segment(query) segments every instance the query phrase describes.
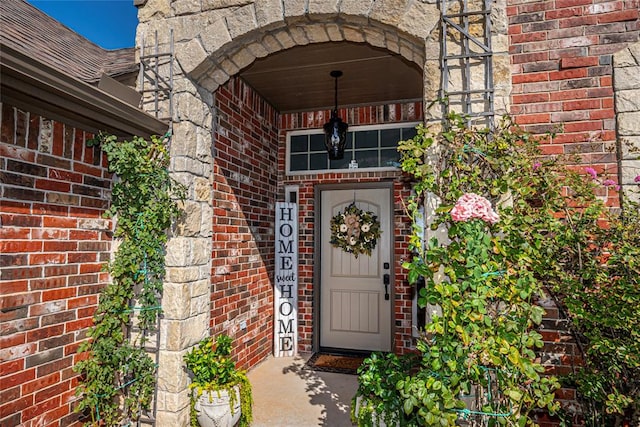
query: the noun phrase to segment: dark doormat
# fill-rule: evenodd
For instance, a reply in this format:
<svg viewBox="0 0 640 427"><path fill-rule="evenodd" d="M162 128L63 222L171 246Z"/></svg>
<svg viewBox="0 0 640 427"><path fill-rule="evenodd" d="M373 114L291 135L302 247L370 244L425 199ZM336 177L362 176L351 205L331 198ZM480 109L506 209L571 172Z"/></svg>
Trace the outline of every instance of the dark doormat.
<svg viewBox="0 0 640 427"><path fill-rule="evenodd" d="M306 362L306 367L315 371L339 373L356 375L358 368L366 357L365 355L351 355L327 353L320 352L315 354Z"/></svg>

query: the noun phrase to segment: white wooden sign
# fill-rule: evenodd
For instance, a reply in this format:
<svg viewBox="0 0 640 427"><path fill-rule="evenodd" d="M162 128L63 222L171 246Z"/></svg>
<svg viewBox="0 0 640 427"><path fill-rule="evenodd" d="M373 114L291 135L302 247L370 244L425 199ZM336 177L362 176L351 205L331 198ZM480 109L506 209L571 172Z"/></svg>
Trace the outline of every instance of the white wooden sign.
<svg viewBox="0 0 640 427"><path fill-rule="evenodd" d="M298 264L298 222L297 205L293 203L277 202L276 207L275 254L274 321L274 357L294 356L297 351L298 334L297 327L297 316Z"/></svg>

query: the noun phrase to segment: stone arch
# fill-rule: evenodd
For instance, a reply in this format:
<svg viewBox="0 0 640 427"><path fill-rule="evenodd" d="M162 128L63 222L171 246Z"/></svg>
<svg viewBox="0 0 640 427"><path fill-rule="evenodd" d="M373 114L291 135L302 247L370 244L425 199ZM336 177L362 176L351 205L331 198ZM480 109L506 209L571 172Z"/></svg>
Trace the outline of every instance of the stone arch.
<svg viewBox="0 0 640 427"><path fill-rule="evenodd" d="M301 46L316 43L349 41L359 43L367 43L372 46L386 49L401 56L421 67L424 63L424 42L414 40L402 34L393 33L389 27L374 25L364 28L345 23L322 23L310 24L298 23L272 31L262 31L258 30L249 37L252 41L247 44L239 43L229 43L231 47L224 46L220 49L209 52L207 59L193 70L186 73L208 90L214 91L219 85L224 84L232 76L251 64L255 60L295 46ZM198 38L193 40L198 43Z"/></svg>
<svg viewBox="0 0 640 427"><path fill-rule="evenodd" d="M439 76L439 39L432 34L439 21L439 13L435 3L413 2L390 2L344 1L338 6L325 1L310 1L306 8L300 7L304 2L294 2L297 8L284 8L280 2L257 1L234 10L230 14L208 24L200 32L176 50L177 61L185 75L203 89L211 93L257 59L292 47L318 43L347 41L357 43L363 43L395 53L417 66L430 76ZM438 93L440 78L424 79L424 99L435 99ZM271 10L267 16L264 7L265 2L274 7L280 6L280 14Z"/></svg>

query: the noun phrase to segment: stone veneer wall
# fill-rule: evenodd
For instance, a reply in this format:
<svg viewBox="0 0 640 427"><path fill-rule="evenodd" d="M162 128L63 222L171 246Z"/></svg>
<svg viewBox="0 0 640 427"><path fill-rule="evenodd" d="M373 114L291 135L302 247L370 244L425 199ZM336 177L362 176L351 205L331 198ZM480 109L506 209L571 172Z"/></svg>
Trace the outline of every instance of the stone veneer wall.
<svg viewBox="0 0 640 427"><path fill-rule="evenodd" d="M429 104L440 96L440 36L438 26L440 12L436 0L343 0L339 2L320 0L208 0L203 2L158 0L141 0L137 44L153 48L155 33L158 37L160 51L168 51L171 30L175 44L175 54L180 67L177 77L178 83L184 75L210 93L257 59L295 46L336 41L363 43L395 53L424 69L424 102L426 120L437 119L440 115L440 107ZM496 0L493 5L492 22L493 72L496 110L501 114L507 111L511 82L509 76L509 57L507 41L506 0ZM459 71L452 71L450 90L455 90L460 79ZM168 77L168 67L160 66L161 73ZM451 46L458 45L459 41L451 39ZM168 113L166 104L161 114ZM471 5L480 1L472 0Z"/></svg>
<svg viewBox="0 0 640 427"><path fill-rule="evenodd" d="M167 270L163 292L158 379L156 426L189 426L189 377L184 367L183 358L188 349L210 334L210 317L212 233L213 213L212 200L213 168L212 159L213 111L214 98L212 93L199 92L199 88L186 80L176 79L173 98L176 108L173 120L173 133L170 150L171 161L170 170L172 177L187 187L186 199L184 203L184 214L171 234L166 248L167 254L165 259Z"/></svg>
<svg viewBox="0 0 640 427"><path fill-rule="evenodd" d="M357 171L346 173L333 172L288 176L285 175L286 137L287 131L303 129L320 129L330 117L330 110L300 113L283 114L280 123L279 168L278 172L279 194L283 194L285 185L299 185L299 215L300 219L299 240L299 289L298 293L299 351L310 352L313 344L314 260L318 258L314 252L314 186L318 184L394 181L393 197L394 201L394 261L393 270L395 275L394 340L394 350L401 354L414 347L411 328L412 324L412 295L413 286L408 285L406 272L401 267L402 262L410 257L408 249L408 241L411 230L411 223L405 212L403 202L408 198L410 191L409 185L401 179L402 175L400 171L373 172ZM419 122L423 120L421 103L410 103L339 109L339 116L351 126L409 122Z"/></svg>
<svg viewBox="0 0 640 427"><path fill-rule="evenodd" d="M620 164L622 168L622 185L627 196L640 202L640 181L636 181L636 177L640 176L640 42L637 42L613 55L613 83L615 98L615 110L617 114L617 129L621 147L621 153Z"/></svg>
<svg viewBox="0 0 640 427"><path fill-rule="evenodd" d="M66 426L78 423L79 414L73 413L77 376L71 369L80 356L76 354L78 346L86 337L86 328L91 325L99 294L109 278L100 268L110 259L112 222L102 218L110 199L111 178L99 149L87 147L86 142L92 135L75 128L2 103L1 110L0 170L0 347L0 426Z"/></svg>
<svg viewBox="0 0 640 427"><path fill-rule="evenodd" d="M234 355L241 367L247 368L255 365L273 352L273 318L274 232L278 155L278 127L279 114L239 78L233 78L216 91L216 123L213 195L214 218L213 223L213 243L211 281L211 330L213 334L224 332L234 338Z"/></svg>

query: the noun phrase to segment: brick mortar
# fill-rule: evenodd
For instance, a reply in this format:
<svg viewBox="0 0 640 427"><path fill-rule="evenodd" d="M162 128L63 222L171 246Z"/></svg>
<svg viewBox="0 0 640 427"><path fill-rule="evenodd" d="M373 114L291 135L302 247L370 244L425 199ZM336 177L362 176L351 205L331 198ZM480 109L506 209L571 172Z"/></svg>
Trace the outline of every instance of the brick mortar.
<svg viewBox="0 0 640 427"><path fill-rule="evenodd" d="M619 174L617 160L608 151L617 139L612 80L612 55L640 38L640 24L637 1L625 2L616 0L601 2L582 0L564 0L560 2L521 2L513 0L508 2L507 11L509 18L510 52L512 60L513 89L511 114L524 129L534 133L558 132L557 136L542 147L545 154L560 154L577 153L583 162L614 178ZM618 193L610 187L603 196L610 205L618 205Z"/></svg>
<svg viewBox="0 0 640 427"><path fill-rule="evenodd" d="M75 353L79 343L86 338L86 328L91 324L99 293L107 282L109 276L101 271L101 266L110 259L112 221L101 218L110 198L111 176L107 173L105 160L96 149L85 146L92 135L75 128L16 108L5 103L2 107L0 139L0 173L2 177L0 219L0 257L2 269L0 275L0 299L2 326L2 343L0 373L3 389L12 390L12 397L0 403L3 425L25 425L46 419L53 423L59 419L67 425L73 424L78 417L73 411L75 398L73 394L77 379L71 368L78 358Z"/></svg>

